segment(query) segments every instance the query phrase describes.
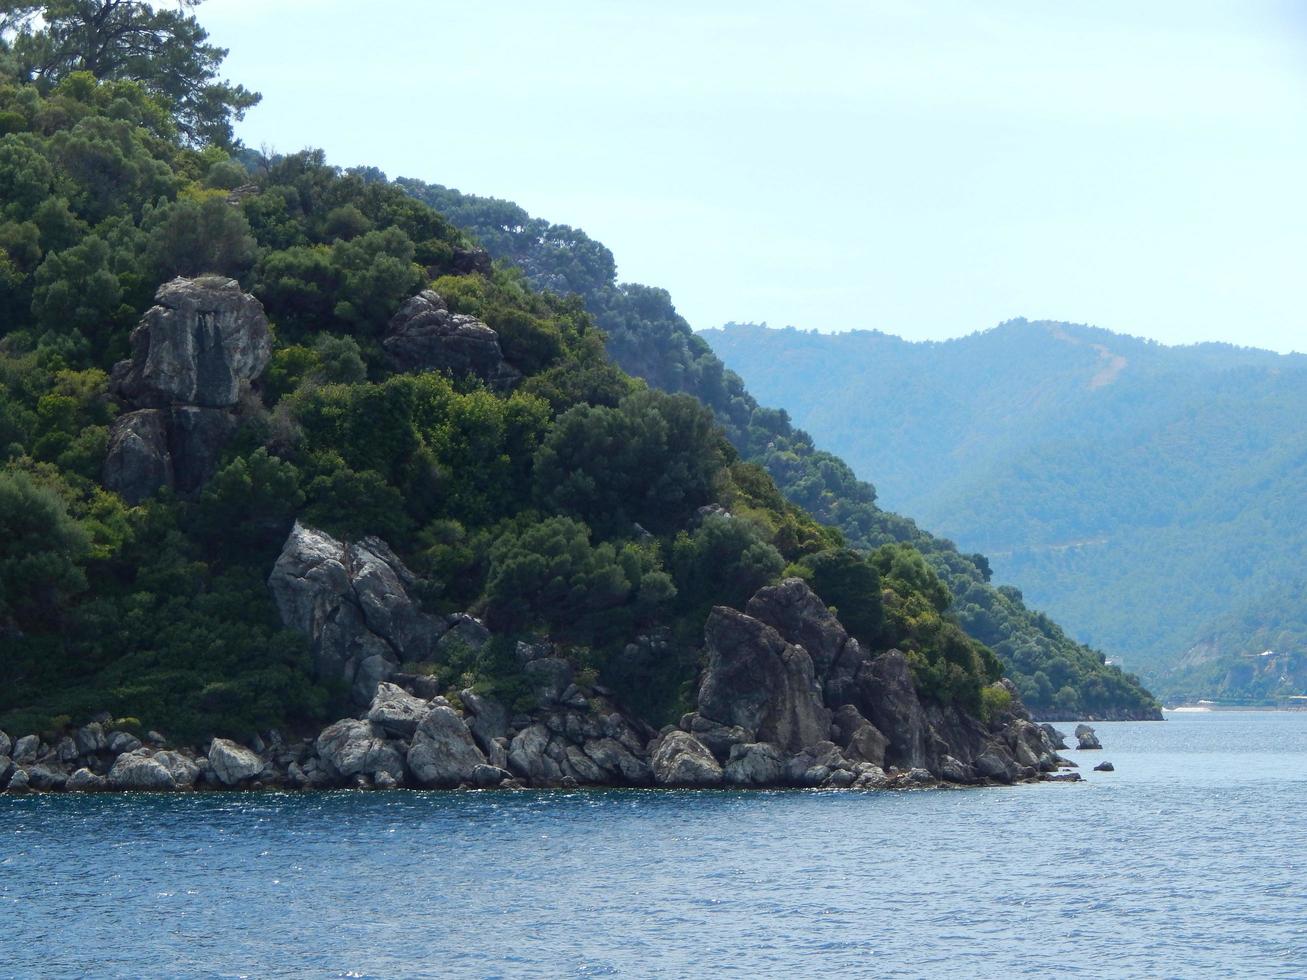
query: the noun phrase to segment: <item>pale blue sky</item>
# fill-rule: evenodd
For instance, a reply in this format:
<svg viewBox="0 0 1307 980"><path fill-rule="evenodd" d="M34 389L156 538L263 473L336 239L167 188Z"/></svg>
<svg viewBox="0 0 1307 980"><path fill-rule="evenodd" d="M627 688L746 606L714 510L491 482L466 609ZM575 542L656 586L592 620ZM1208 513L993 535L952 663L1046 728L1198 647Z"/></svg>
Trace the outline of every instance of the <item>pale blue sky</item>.
<svg viewBox="0 0 1307 980"><path fill-rule="evenodd" d="M916 339L958 336L1018 315L1088 322L1173 343L1224 340L1282 350L1307 348L1307 3L1295 0L1049 2L1045 0L656 2L513 0L360 4L343 0L211 0L197 11L217 42L232 48L228 73L266 96L239 131L247 143L288 151L320 145L337 165L372 164L387 171L517 201L534 214L581 227L614 249L621 278L665 287L696 328L735 318L823 329L876 328Z"/></svg>

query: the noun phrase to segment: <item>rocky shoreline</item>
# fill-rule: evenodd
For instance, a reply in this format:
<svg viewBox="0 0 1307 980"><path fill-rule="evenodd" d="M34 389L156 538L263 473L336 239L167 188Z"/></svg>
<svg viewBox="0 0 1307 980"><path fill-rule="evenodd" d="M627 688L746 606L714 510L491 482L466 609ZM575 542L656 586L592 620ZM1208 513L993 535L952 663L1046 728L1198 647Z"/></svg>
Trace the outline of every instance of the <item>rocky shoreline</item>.
<svg viewBox="0 0 1307 980"><path fill-rule="evenodd" d="M443 697L432 677L386 666L387 680L374 680L352 662L352 694L361 693L360 672L373 693L358 715L337 720L312 738L289 739L274 731L240 742L219 737L197 746L172 745L156 731L139 738L104 716L47 740L33 734L13 740L0 732L0 788L10 792L391 789L404 787L452 789L614 787L887 789L1010 784L1038 780L1079 780L1074 764L1057 755L1058 732L1032 722L1010 684L1008 707L985 722L954 709L921 702L914 690L907 658L896 650L873 656L862 650L804 582L793 578L755 594L745 610L714 608L705 630L708 659L694 712L658 731L622 710L605 687L579 684L569 661L551 643L517 644L523 671L533 684L534 709L519 714L471 689ZM466 616L457 623L465 643L483 626ZM388 593L393 613L403 590Z"/></svg>

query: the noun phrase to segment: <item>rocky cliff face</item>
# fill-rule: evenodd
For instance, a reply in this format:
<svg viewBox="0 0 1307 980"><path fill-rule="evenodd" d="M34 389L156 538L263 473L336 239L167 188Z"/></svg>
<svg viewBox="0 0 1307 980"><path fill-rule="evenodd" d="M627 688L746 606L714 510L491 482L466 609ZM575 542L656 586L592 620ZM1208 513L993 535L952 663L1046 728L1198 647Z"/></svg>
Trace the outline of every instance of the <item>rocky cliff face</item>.
<svg viewBox="0 0 1307 980"><path fill-rule="evenodd" d="M441 639L456 625L466 642L471 629L457 616L455 622L423 613L410 592L417 580L385 542L372 536L347 545L321 531L295 523L269 578L269 585L284 625L309 636L315 669L319 678L344 681L355 704L369 704L379 684L393 675L402 663L433 660Z"/></svg>
<svg viewBox="0 0 1307 980"><path fill-rule="evenodd" d="M271 355L271 338L262 306L232 279L210 276L193 279L178 278L161 286L155 303L131 334L132 357L115 365L110 384L111 392L131 410L114 421L102 478L105 486L121 494L130 504L138 504L164 486L188 493L198 489L213 475L220 452L238 426L234 410L244 390L261 375Z"/></svg>

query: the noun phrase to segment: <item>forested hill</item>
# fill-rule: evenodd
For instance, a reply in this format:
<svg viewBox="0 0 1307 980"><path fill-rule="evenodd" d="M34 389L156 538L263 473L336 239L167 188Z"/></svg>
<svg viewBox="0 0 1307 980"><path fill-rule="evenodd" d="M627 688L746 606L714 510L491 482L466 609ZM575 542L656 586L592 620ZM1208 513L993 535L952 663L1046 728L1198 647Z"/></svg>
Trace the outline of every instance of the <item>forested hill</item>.
<svg viewBox="0 0 1307 980"><path fill-rule="evenodd" d="M877 507L875 489L840 458L817 447L807 433L792 426L786 411L763 407L678 314L666 290L618 281L612 252L577 229L534 218L513 202L471 195L412 178L396 182L474 236L495 256L521 268L535 288L580 295L607 337L607 349L622 368L663 390L691 393L710 408L741 455L765 467L787 498L840 530L856 546L871 549L890 542L908 542L924 553L952 592L952 609L969 634L995 649L1027 701L1045 714L1137 714L1155 711L1155 701L1136 681L1105 662L1103 654L1073 641L1050 618L1027 607L1017 588L992 586L988 563L981 555L961 552L950 542L921 530L913 521ZM913 458L912 451L904 451L900 466Z"/></svg>
<svg viewBox="0 0 1307 980"><path fill-rule="evenodd" d="M1028 597L1082 638L1113 651L1165 694L1263 697L1297 692L1293 671L1244 683L1243 661L1268 649L1299 652L1305 601L1298 587L1307 530L1301 519L1307 502L1307 358L1221 344L1170 347L1081 325L1018 320L952 342L910 343L882 333L859 331L836 335L735 324L702 334L761 396L786 406L803 425L845 457L858 472L874 474L887 501L970 548L989 554L998 580L1022 582ZM830 396L855 389L858 398Z"/></svg>

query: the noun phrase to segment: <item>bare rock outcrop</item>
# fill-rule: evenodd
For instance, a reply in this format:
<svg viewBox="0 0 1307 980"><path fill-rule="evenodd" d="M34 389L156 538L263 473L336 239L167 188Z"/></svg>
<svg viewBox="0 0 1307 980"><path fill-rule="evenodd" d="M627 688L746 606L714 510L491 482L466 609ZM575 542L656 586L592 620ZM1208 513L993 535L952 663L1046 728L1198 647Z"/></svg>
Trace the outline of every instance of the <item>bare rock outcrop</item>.
<svg viewBox="0 0 1307 980"><path fill-rule="evenodd" d="M497 333L489 326L471 315L450 313L444 300L434 291L426 290L407 300L390 322L383 346L389 365L396 371L412 373L434 371L460 376L472 375L486 382L489 387L499 390L509 389L521 379L520 373L505 361Z"/></svg>
<svg viewBox="0 0 1307 980"><path fill-rule="evenodd" d="M134 506L165 486L188 494L202 487L214 473L220 453L238 427L234 409L246 388L261 375L271 355L271 338L262 306L233 280L211 275L194 279L177 278L159 288L152 307L131 334L132 357L114 366L110 389L130 410L112 425L102 482Z"/></svg>
<svg viewBox="0 0 1307 980"><path fill-rule="evenodd" d="M380 683L392 676L400 662L426 660L446 627L445 620L424 614L410 592L417 579L382 540L371 537L349 544L296 522L268 581L284 625L309 636L316 673L322 679L337 679L349 686L352 700L358 705L370 704Z"/></svg>

